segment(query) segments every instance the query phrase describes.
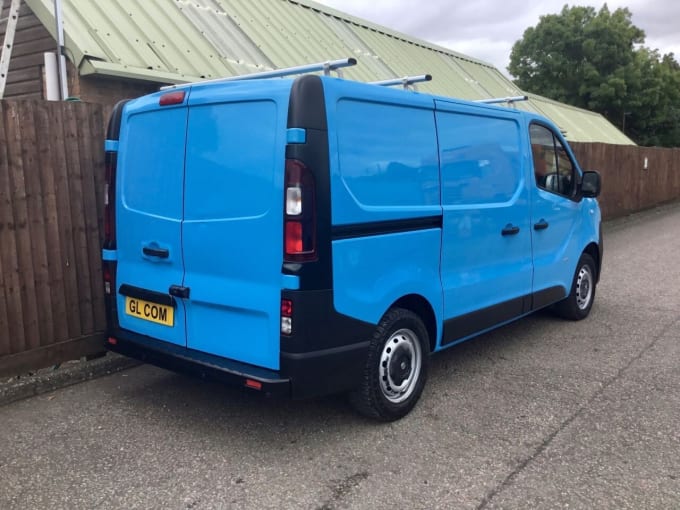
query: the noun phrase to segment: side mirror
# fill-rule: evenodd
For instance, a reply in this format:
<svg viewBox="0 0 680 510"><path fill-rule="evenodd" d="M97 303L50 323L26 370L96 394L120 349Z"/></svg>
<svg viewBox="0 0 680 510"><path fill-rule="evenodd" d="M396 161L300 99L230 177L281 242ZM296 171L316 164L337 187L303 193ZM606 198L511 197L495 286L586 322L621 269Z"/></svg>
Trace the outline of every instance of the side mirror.
<svg viewBox="0 0 680 510"><path fill-rule="evenodd" d="M600 195L601 189L601 178L599 173L595 171L585 171L582 176L581 185L581 193L582 197L589 198L595 198Z"/></svg>

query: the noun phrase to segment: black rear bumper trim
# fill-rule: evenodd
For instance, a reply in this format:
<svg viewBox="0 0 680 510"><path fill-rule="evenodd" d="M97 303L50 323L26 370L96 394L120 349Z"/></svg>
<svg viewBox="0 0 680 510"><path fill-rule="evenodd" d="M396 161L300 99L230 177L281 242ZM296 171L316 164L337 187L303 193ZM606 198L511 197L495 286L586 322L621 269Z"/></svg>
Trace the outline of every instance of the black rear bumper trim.
<svg viewBox="0 0 680 510"><path fill-rule="evenodd" d="M124 330L117 330L106 336L116 339L114 344L107 340L106 347L113 351L160 367L187 374L240 387L249 388L246 384L246 380L256 381L262 385L259 392L269 395L290 397L291 380L280 376L279 372L216 356L140 335Z"/></svg>

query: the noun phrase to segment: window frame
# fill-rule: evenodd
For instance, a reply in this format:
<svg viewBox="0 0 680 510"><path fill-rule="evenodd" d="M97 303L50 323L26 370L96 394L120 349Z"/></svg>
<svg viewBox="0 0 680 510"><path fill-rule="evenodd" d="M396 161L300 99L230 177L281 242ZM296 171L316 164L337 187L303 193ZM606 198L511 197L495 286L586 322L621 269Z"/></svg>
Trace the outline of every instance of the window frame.
<svg viewBox="0 0 680 510"><path fill-rule="evenodd" d="M559 160L561 156L557 146L558 142L563 152L566 156L571 166L572 174L572 188L569 194L566 194L554 189L550 189L539 184L536 178L536 172L535 157L532 148L532 166L533 180L537 188L544 191L573 201L577 201L577 190L581 175L580 170L563 138L557 133L553 127L545 123L537 121L530 121L528 132L529 138L529 146L533 147L531 130L532 126L538 126L547 130L552 137L552 144L556 173L559 174Z"/></svg>

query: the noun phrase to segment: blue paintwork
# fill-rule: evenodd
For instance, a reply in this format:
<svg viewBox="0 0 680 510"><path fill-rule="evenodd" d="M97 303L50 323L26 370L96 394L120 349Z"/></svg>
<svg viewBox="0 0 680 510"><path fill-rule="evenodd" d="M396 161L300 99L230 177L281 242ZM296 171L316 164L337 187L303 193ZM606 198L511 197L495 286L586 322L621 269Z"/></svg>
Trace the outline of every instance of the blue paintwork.
<svg viewBox="0 0 680 510"><path fill-rule="evenodd" d="M281 278L281 288L288 290L298 290L300 287L300 281L299 276L293 275L283 274Z"/></svg>
<svg viewBox="0 0 680 510"><path fill-rule="evenodd" d="M159 93L132 101L125 106L121 124L116 190L116 222L118 261L116 286L126 284L166 294L171 285L181 284L184 273L182 254L181 227L183 204L184 159L187 113L187 107L158 107ZM119 322L122 328L180 345L186 346L184 304L178 299L174 327L163 326L125 314L125 297L118 293L117 300ZM145 246L166 248L170 252L167 259L150 258L142 253Z"/></svg>
<svg viewBox="0 0 680 510"><path fill-rule="evenodd" d="M116 250L109 250L103 249L102 252L102 260L108 262L113 261L117 261L118 259Z"/></svg>
<svg viewBox="0 0 680 510"><path fill-rule="evenodd" d="M598 242L599 209L596 200L571 201L536 188L527 127L534 118L551 127L560 139L559 130L543 118L523 112L323 77L329 135L332 226L337 226L436 216L442 216L443 228L337 240L331 244L335 307L339 313L375 324L398 298L413 294L423 297L433 309L437 329L436 350L441 346L442 321L556 285L569 288L579 255L590 242ZM301 288L298 276L282 275L285 144L306 143L305 129L287 129L288 104L292 80L264 80L188 86L185 104L160 108L158 102L162 92L132 101L125 106L119 145L107 140L105 150L119 150L116 192L117 252L103 251L103 259L118 261L117 282L164 293L174 284L190 288L190 299L178 299L174 327L169 328L124 315L124 297L118 296L120 327L179 345L274 370L279 368L280 290ZM150 258L141 252L145 246L168 249L168 259ZM508 223L521 228L516 236L501 236L501 231ZM531 226L541 218L551 223L548 230L535 232Z"/></svg>
<svg viewBox="0 0 680 510"><path fill-rule="evenodd" d="M118 152L119 145L119 141L117 140L105 140L104 147L105 152Z"/></svg>
<svg viewBox="0 0 680 510"><path fill-rule="evenodd" d="M302 128L288 128L286 134L287 144L302 144L306 143L306 130Z"/></svg>
<svg viewBox="0 0 680 510"><path fill-rule="evenodd" d="M439 199L439 173L437 159L436 130L430 97L343 80L326 79L326 89L332 192L331 208L333 225L337 225L420 217L442 214Z"/></svg>
<svg viewBox="0 0 680 510"><path fill-rule="evenodd" d="M443 214L443 228L440 237L426 231L337 241L333 242L333 266L335 306L340 312L375 324L395 300L409 293L424 296L435 311L438 332L437 351L440 347L442 321L557 285L569 290L579 256L589 243L598 243L599 208L594 198L576 202L536 189L527 127L531 119L540 119L562 139L558 128L541 117L516 110L385 89L324 77L328 116L332 191L332 221L335 226ZM535 232L532 225L543 217L551 224L548 230ZM500 232L509 224L520 228L518 235L502 236Z"/></svg>
<svg viewBox="0 0 680 510"><path fill-rule="evenodd" d="M501 111L437 101L437 121L441 163L443 219L441 277L444 296L444 316L448 319L529 294L532 282L531 233L529 218L529 192L521 149L522 119L512 111ZM500 232L509 224L519 227L519 234L504 237Z"/></svg>
<svg viewBox="0 0 680 510"><path fill-rule="evenodd" d="M439 325L443 316L442 309L442 293L439 275L441 232L437 229L333 241L333 250L334 304L337 311L344 314L376 325L384 313L401 297L413 294L423 296L431 305ZM438 327L438 337L441 333L441 327Z"/></svg>
<svg viewBox="0 0 680 510"><path fill-rule="evenodd" d="M529 178L532 182L531 191L531 218L532 224L544 219L551 225L547 229L533 232L532 250L534 271L533 280L533 290L537 291L555 286L561 286L567 293L570 289L577 263L585 247L592 242L599 243L599 225L601 220L600 209L595 199L585 199L579 202L539 188L535 185L533 163L531 156L529 156L530 166ZM531 120L535 120L548 127L564 146L577 172L582 173L577 161L568 145L557 128L539 117L526 117L525 132L528 132Z"/></svg>
<svg viewBox="0 0 680 510"><path fill-rule="evenodd" d="M281 267L283 260L282 222L287 110L290 82L251 82L245 87L241 84L225 84L192 89L189 105L185 183L185 215L182 229L185 269L183 285L191 289L191 299L186 301L187 327L187 347L271 369L279 369Z"/></svg>

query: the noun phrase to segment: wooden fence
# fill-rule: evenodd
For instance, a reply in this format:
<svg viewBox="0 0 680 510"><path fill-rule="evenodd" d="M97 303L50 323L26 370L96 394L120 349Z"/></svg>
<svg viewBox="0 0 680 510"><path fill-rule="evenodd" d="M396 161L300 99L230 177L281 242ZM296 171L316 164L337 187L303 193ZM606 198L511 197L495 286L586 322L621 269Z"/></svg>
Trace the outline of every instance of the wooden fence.
<svg viewBox="0 0 680 510"><path fill-rule="evenodd" d="M589 170L597 170L601 173L603 182L603 191L599 201L605 219L611 219L649 208L670 201L680 199L680 148L652 148L594 143L572 143L571 145L582 167Z"/></svg>
<svg viewBox="0 0 680 510"><path fill-rule="evenodd" d="M100 259L100 226L102 222L104 120L102 107L97 104L26 101L0 101L0 375L20 372L103 350L100 333L105 325Z"/></svg>
<svg viewBox="0 0 680 510"><path fill-rule="evenodd" d="M0 101L0 377L102 351L105 322L100 260L104 166L103 151L104 127L109 108L93 104L34 101ZM576 143L573 147L584 168L599 170L603 177L604 190L601 199L604 217L612 218L680 198L680 149L652 149L635 147Z"/></svg>

